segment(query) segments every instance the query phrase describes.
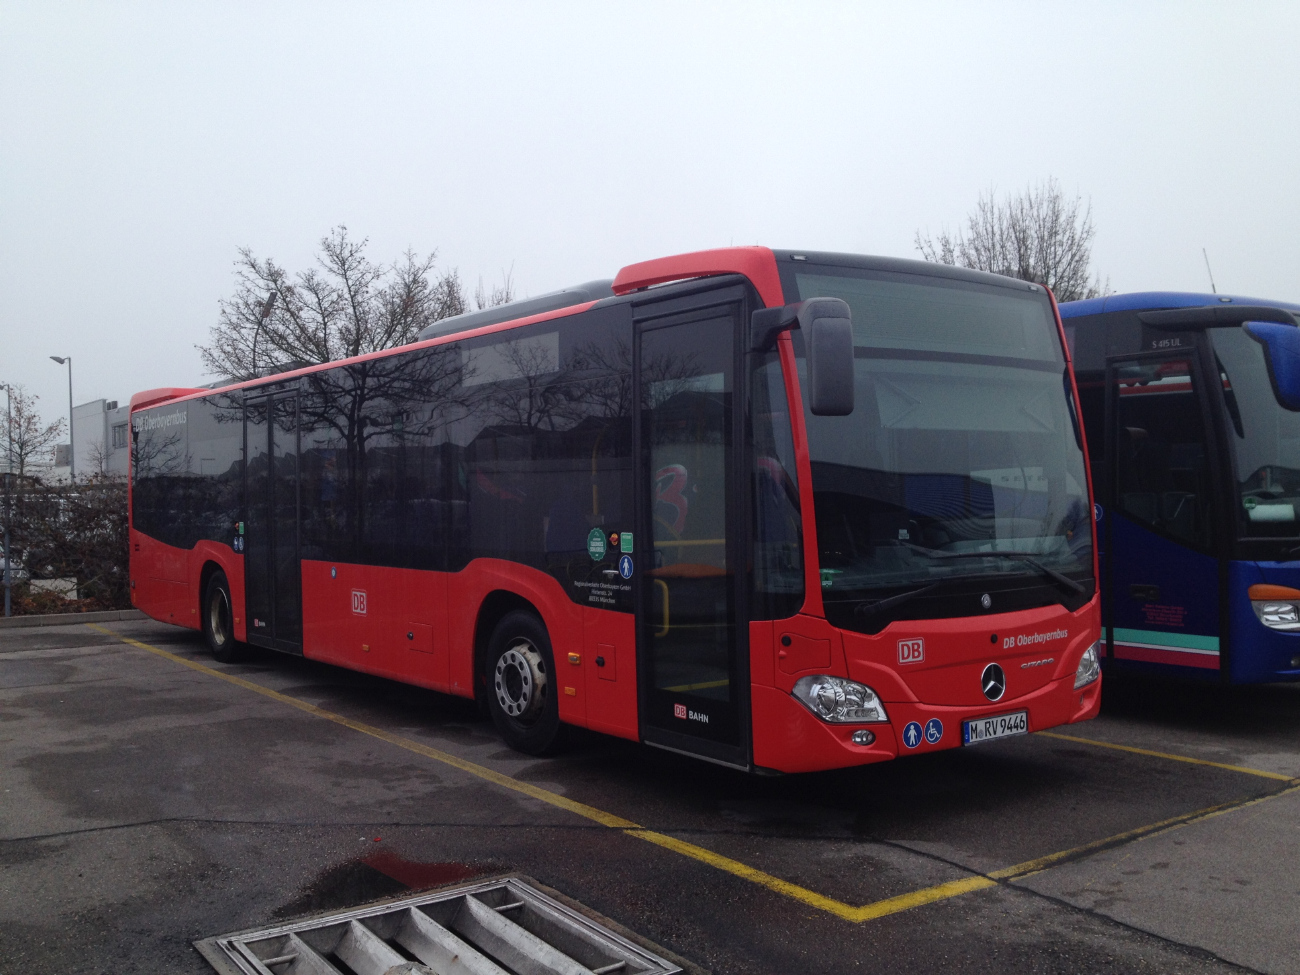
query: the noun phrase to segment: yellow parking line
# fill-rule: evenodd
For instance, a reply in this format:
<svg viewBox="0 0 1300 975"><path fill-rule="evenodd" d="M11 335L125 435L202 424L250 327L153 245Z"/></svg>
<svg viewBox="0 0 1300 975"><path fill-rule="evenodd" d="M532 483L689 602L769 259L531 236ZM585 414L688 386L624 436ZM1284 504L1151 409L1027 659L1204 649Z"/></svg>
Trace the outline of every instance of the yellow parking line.
<svg viewBox="0 0 1300 975"><path fill-rule="evenodd" d="M1295 777L1279 773L1211 761L1183 755L1162 752L1092 739L1045 731L1036 733L1043 737L1169 760L1217 768L1260 777L1289 782L1296 781Z"/></svg>
<svg viewBox="0 0 1300 975"><path fill-rule="evenodd" d="M88 622L87 627L205 675L212 676L320 718L453 767L501 787L538 800L690 858L851 922L859 923L1017 880L1100 849L1142 838L1300 789L1300 784L1268 796L1213 806L983 875L976 874L857 907L820 894L694 844L646 828L637 823L511 777L439 749L329 711L232 674L227 673ZM1051 737L1209 765L1215 763L1042 732ZM1285 776L1219 764L1223 768L1292 781Z"/></svg>
<svg viewBox="0 0 1300 975"><path fill-rule="evenodd" d="M645 828L637 823L508 776L454 755L365 723L326 710L258 684L120 634L95 624L85 624L93 629L198 672L218 678L304 712L456 768L499 786L547 803L607 827L623 830L628 835L643 839L756 883L812 906L847 918L857 909L703 848Z"/></svg>

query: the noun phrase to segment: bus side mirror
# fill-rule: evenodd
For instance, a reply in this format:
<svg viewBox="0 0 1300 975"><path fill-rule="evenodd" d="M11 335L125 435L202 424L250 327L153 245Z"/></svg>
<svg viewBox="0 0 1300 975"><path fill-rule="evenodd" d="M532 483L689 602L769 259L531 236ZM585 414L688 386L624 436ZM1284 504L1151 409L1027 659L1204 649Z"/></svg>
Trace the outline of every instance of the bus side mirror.
<svg viewBox="0 0 1300 975"><path fill-rule="evenodd" d="M1270 383L1278 403L1288 410L1300 413L1300 327L1281 323L1252 321L1244 323L1242 328L1249 336L1263 346Z"/></svg>
<svg viewBox="0 0 1300 975"><path fill-rule="evenodd" d="M847 416L854 410L854 351L850 308L845 301L833 298L816 298L802 302L798 312L798 322L804 338L808 366L809 408L815 416Z"/></svg>

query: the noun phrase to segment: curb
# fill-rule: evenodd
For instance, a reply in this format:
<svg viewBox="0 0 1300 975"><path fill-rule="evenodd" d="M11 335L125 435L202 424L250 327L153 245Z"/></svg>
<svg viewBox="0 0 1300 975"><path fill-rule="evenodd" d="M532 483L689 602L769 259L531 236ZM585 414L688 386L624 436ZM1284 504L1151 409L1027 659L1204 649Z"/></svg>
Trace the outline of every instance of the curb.
<svg viewBox="0 0 1300 975"><path fill-rule="evenodd" d="M123 610L77 613L20 616L6 618L0 617L0 629L15 628L71 625L85 623L143 619L147 618L141 610Z"/></svg>

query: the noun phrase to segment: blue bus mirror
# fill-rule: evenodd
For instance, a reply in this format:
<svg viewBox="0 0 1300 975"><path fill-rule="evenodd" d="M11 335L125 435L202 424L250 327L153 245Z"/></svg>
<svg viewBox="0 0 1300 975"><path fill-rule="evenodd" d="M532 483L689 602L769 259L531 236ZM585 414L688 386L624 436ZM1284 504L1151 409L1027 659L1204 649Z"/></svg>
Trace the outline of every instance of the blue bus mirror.
<svg viewBox="0 0 1300 975"><path fill-rule="evenodd" d="M854 354L851 313L847 303L837 298L815 298L801 303L798 312L798 322L804 337L808 367L809 409L815 416L843 416L851 414L854 408Z"/></svg>
<svg viewBox="0 0 1300 975"><path fill-rule="evenodd" d="M1242 328L1248 335L1263 346L1270 383L1278 403L1288 410L1300 412L1300 328L1292 325L1269 322L1252 321L1244 323Z"/></svg>

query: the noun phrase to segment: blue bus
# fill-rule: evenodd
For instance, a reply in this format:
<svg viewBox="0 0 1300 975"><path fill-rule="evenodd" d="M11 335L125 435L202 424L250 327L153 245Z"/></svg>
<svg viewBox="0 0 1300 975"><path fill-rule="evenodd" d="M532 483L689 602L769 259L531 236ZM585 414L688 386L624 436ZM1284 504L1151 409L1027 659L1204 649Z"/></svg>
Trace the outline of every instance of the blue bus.
<svg viewBox="0 0 1300 975"><path fill-rule="evenodd" d="M1300 305L1217 294L1147 292L1070 302L1060 308L1077 380L1096 500L1106 668L1207 678L1231 684L1300 680L1300 327Z"/></svg>

